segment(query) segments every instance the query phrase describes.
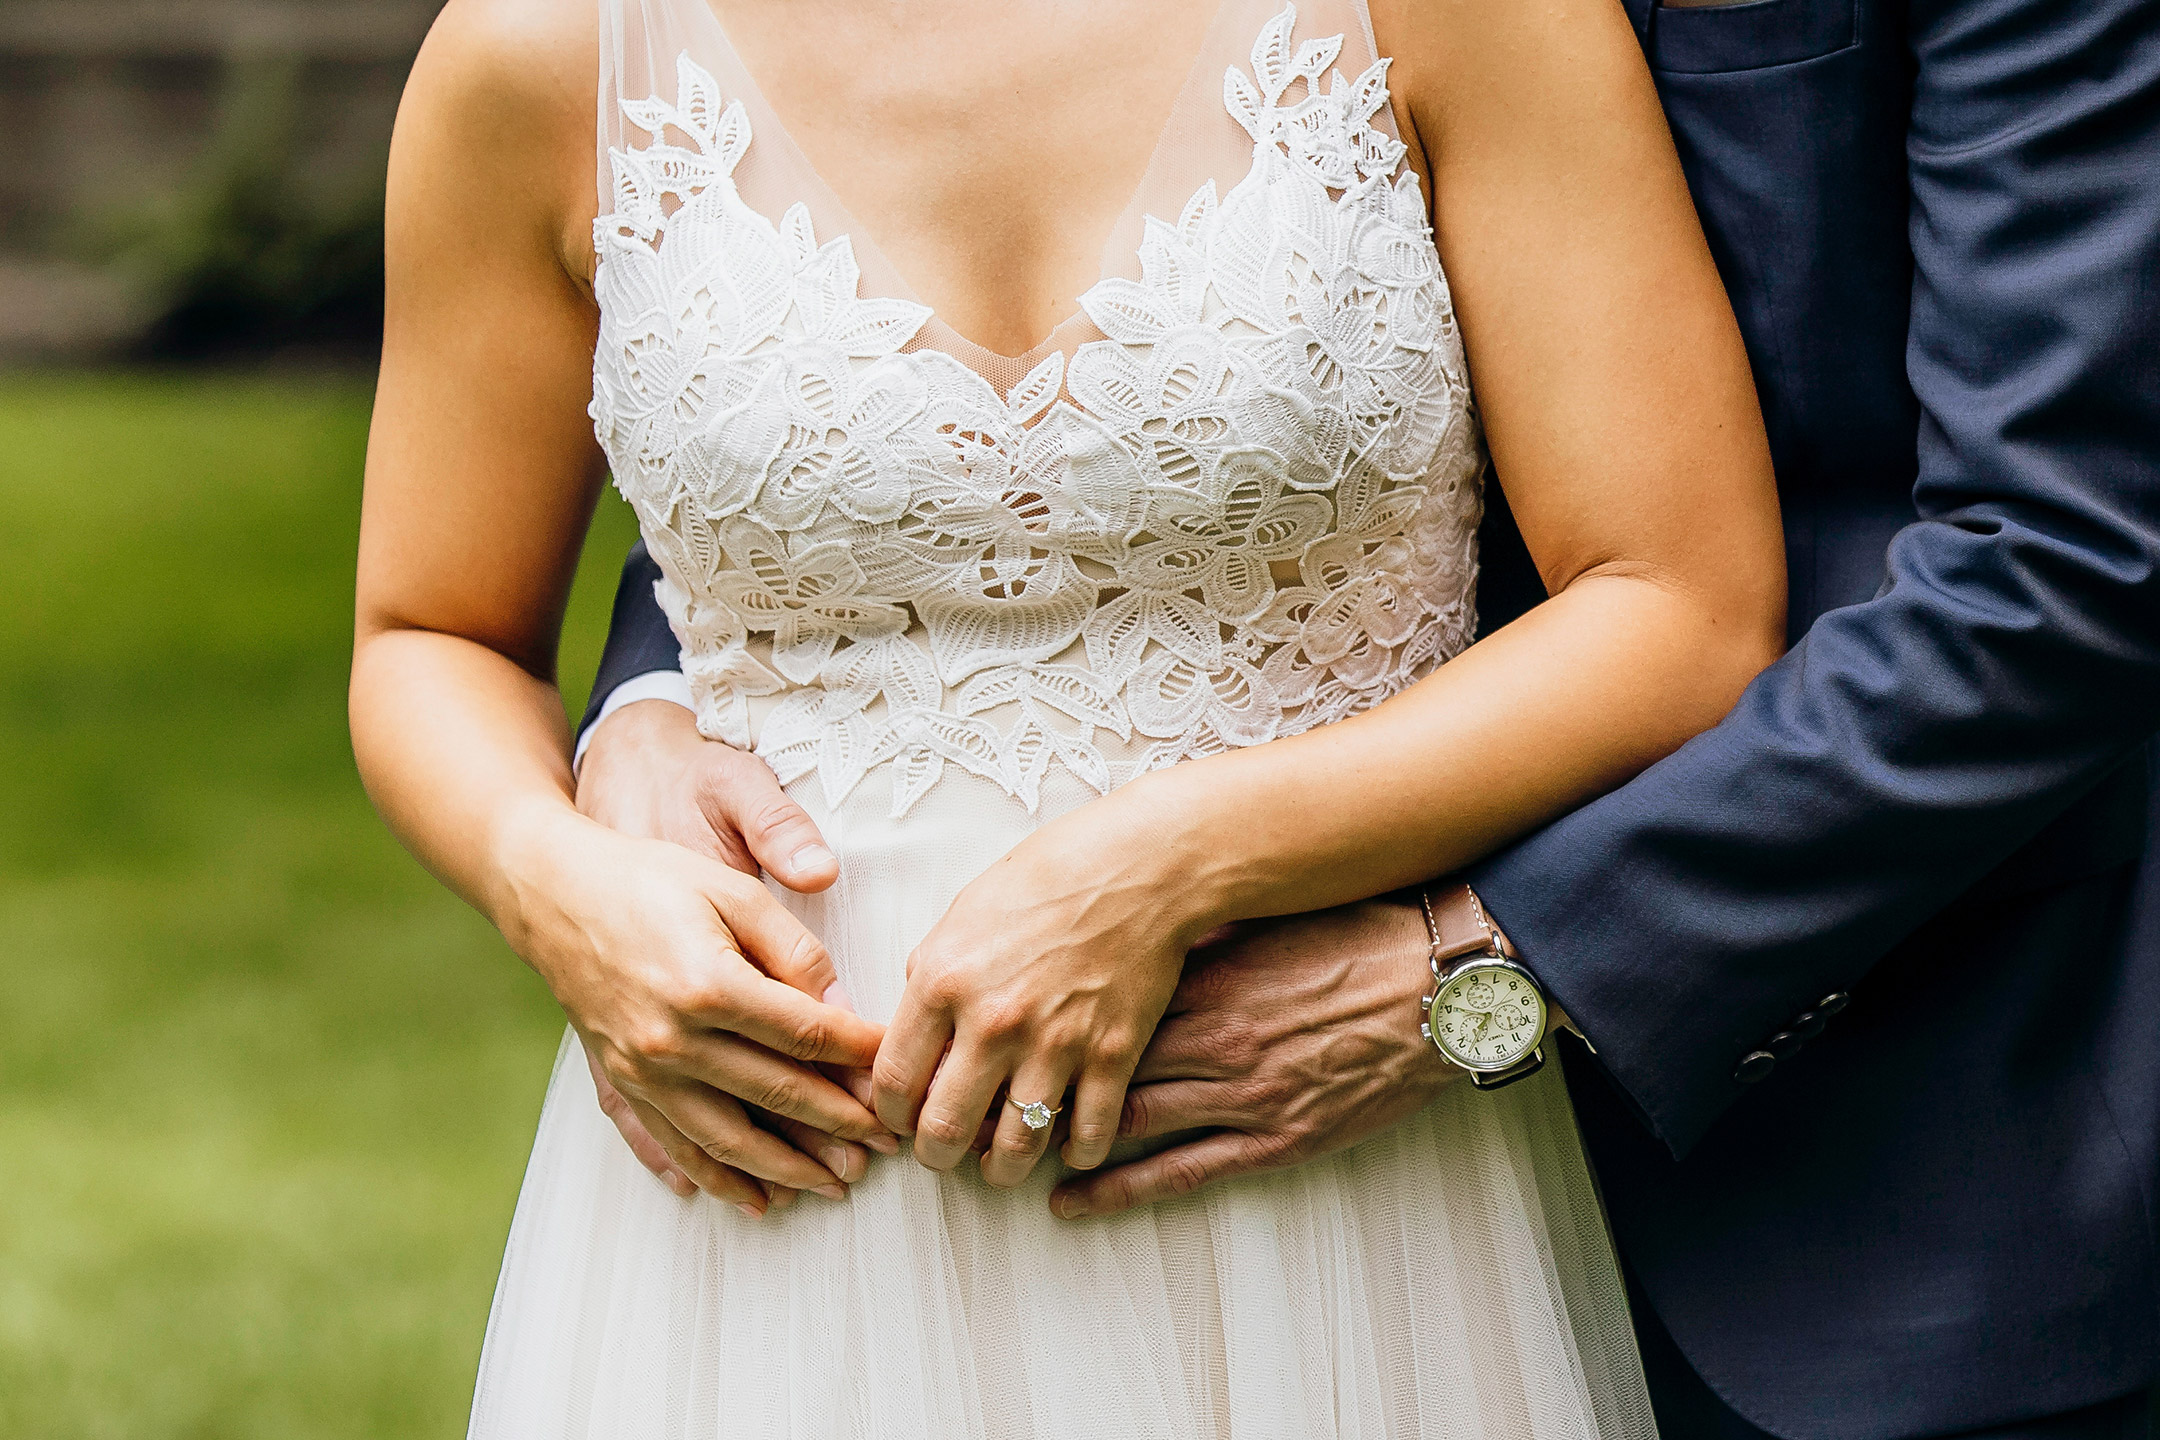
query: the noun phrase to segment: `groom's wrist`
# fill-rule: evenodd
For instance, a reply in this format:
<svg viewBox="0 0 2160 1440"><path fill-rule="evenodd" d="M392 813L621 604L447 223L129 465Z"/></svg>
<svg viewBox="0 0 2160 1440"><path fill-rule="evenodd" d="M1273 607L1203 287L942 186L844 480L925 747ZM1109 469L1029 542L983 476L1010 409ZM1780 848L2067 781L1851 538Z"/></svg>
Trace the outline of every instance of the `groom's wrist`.
<svg viewBox="0 0 2160 1440"><path fill-rule="evenodd" d="M1548 1020L1547 1034L1564 1031L1572 1035L1594 1055L1597 1048L1561 1004L1538 970L1533 958L1522 953L1475 890L1466 883L1451 887L1451 898L1454 904L1466 906L1489 927L1500 951L1518 963L1532 976L1545 999Z"/></svg>
<svg viewBox="0 0 2160 1440"><path fill-rule="evenodd" d="M649 713L656 707L644 702L661 702L694 717L696 706L686 677L680 670L656 670L637 675L614 687L576 736L572 758L572 774L579 774L591 748L623 712L641 709Z"/></svg>
<svg viewBox="0 0 2160 1440"><path fill-rule="evenodd" d="M581 753L584 762L595 765L627 753L704 738L697 731L694 711L667 698L634 696L625 703L604 712L582 736Z"/></svg>
<svg viewBox="0 0 2160 1440"><path fill-rule="evenodd" d="M1400 1085L1429 1099L1462 1075L1418 1030L1427 993L1432 989L1431 947L1418 888L1383 895L1368 903L1380 907L1387 918L1387 939L1372 959L1386 968L1388 990L1400 997L1398 1005L1390 1006L1401 1058Z"/></svg>

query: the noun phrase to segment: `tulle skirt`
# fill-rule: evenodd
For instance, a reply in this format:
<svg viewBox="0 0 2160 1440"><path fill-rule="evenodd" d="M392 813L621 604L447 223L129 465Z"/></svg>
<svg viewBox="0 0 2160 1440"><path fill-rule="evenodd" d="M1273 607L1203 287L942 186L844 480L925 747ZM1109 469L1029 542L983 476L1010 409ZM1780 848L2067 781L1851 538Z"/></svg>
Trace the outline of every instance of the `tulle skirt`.
<svg viewBox="0 0 2160 1440"><path fill-rule="evenodd" d="M1457 1085L1419 1115L1338 1155L1119 1216L1060 1222L1047 1209L1055 1157L1013 1191L983 1185L970 1161L950 1175L880 1156L843 1203L810 1197L757 1221L711 1198L679 1199L639 1166L601 1112L573 1037L563 1040L509 1241L484 1348L470 1433L477 1440L1218 1440L1427 1437L1455 1440L1645 1440L1655 1434L1617 1269L1557 1066L1498 1093ZM832 949L844 983L866 1015L889 1017L901 991L906 956L961 887L1039 823L999 790L951 775L901 820L873 781L835 808L820 804L814 780L796 788L842 859L842 880L824 895L788 900ZM1081 796L1046 797L1046 813Z"/></svg>

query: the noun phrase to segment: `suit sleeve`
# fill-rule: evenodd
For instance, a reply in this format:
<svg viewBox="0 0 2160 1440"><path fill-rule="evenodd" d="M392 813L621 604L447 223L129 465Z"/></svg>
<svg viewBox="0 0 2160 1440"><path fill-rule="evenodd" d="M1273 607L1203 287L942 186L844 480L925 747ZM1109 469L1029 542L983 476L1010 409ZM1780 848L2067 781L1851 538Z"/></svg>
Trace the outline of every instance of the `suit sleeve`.
<svg viewBox="0 0 2160 1440"><path fill-rule="evenodd" d="M1543 981L1597 1044L1601 1061L1660 1139L1683 1154L1746 1088L1735 1069L1765 1038L1824 994L1852 989L1891 947L2010 855L2160 728L2160 9L2146 0L2000 0L1915 4L1910 35L1917 64L1909 162L1915 268L1906 369L1921 407L1914 522L1890 543L1885 586L1872 601L1826 613L1719 725L1625 786L1473 868L1467 876Z"/></svg>
<svg viewBox="0 0 2160 1440"><path fill-rule="evenodd" d="M619 687L638 676L656 672L681 670L680 646L654 594L662 575L642 540L633 545L625 561L611 613L610 627L586 711L577 728L581 737L595 723L605 702Z"/></svg>

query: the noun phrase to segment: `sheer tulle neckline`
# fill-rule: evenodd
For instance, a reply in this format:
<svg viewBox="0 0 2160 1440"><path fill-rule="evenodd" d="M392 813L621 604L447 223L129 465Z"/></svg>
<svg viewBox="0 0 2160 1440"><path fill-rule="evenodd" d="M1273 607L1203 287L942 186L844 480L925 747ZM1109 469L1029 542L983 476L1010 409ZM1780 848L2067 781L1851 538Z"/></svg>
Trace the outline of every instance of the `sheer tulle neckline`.
<svg viewBox="0 0 2160 1440"><path fill-rule="evenodd" d="M799 184L814 191L822 209L843 227L829 232L847 234L865 270L880 269L894 281L892 297L920 304L931 313L913 345L941 350L988 378L1004 377L1000 392L1055 353L1070 353L1078 344L1101 335L1086 313L1086 300L1105 281L1135 269L1146 201L1167 169L1172 140L1182 122L1195 113L1220 114L1209 83L1210 63L1234 7L1226 0L1209 0L1208 25L1150 145L1148 156L1102 242L1103 261L1091 286L1065 304L1063 315L1042 338L1017 355L978 343L945 319L946 309L925 301L853 205L843 198L797 139L710 0L689 0L689 6L740 72L741 97L761 111L760 143L787 150L797 163Z"/></svg>

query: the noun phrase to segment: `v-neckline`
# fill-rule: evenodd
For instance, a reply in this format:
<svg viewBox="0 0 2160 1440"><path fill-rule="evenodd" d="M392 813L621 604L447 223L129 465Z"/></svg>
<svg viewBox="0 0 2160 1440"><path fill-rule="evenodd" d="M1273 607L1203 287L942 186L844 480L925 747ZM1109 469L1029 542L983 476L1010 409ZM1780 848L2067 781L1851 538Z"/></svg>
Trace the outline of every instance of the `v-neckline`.
<svg viewBox="0 0 2160 1440"><path fill-rule="evenodd" d="M689 7L701 13L714 41L722 46L750 95L733 97L753 103L775 134L753 121L751 143L783 146L797 161L804 185L815 188L816 209L832 217L859 257L867 253L879 269L897 280L906 298L930 313L926 325L941 331L937 346L978 372L1009 371L1015 380L1063 348L1071 331L1091 327L1085 308L1086 297L1114 273L1108 260L1119 237L1141 221L1144 198L1155 188L1152 183L1166 164L1170 142L1182 117L1197 103L1213 103L1215 86L1201 91L1210 57L1218 57L1220 34L1239 0L1215 0L1197 50L1156 132L1146 160L1097 250L1104 258L1095 280L1070 302L1069 310L1043 337L1020 355L1008 355L971 339L945 320L942 309L923 300L908 278L797 141L726 28L712 0L684 0Z"/></svg>

